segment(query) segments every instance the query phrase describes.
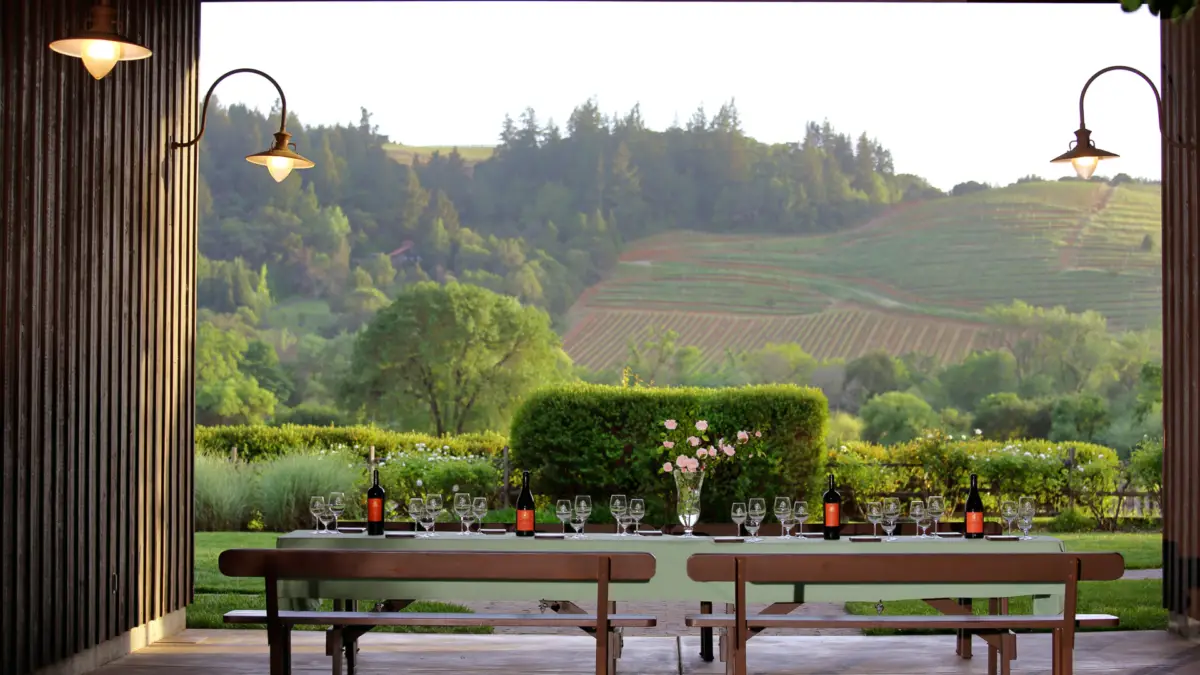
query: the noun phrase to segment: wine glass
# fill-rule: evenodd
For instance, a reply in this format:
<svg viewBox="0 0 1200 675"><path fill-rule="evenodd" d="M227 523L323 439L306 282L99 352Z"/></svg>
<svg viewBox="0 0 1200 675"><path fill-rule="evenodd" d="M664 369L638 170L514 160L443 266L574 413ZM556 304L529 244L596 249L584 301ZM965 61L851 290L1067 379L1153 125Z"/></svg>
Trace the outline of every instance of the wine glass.
<svg viewBox="0 0 1200 675"><path fill-rule="evenodd" d="M866 503L867 509L867 519L873 526L873 531L872 536L877 536L877 531L878 525L883 518L883 511L882 502L878 501Z"/></svg>
<svg viewBox="0 0 1200 675"><path fill-rule="evenodd" d="M624 520L627 508L627 500L625 495L616 494L611 496L610 501L610 510L617 524L618 532L618 536L626 536Z"/></svg>
<svg viewBox="0 0 1200 675"><path fill-rule="evenodd" d="M1031 530L1034 517L1036 511L1034 502L1031 497L1021 497L1019 501L1017 523L1023 534L1022 540L1027 540L1032 539L1028 533Z"/></svg>
<svg viewBox="0 0 1200 675"><path fill-rule="evenodd" d="M421 498L409 498L407 505L407 511L414 523L414 530L418 533L417 537L424 537L420 533L421 518L425 510L424 500Z"/></svg>
<svg viewBox="0 0 1200 675"><path fill-rule="evenodd" d="M586 517L577 510L571 514L569 522L575 533L572 539L583 539L584 537L583 531L586 521Z"/></svg>
<svg viewBox="0 0 1200 675"><path fill-rule="evenodd" d="M577 515L581 518L581 524L579 530L579 534L578 538L582 539L586 538L586 522L592 510L592 500L590 496L586 495L581 495L576 497L575 502L575 507Z"/></svg>
<svg viewBox="0 0 1200 675"><path fill-rule="evenodd" d="M326 503L317 514L318 519L324 529L326 534L332 534L329 529L329 525L333 519L333 515L328 506Z"/></svg>
<svg viewBox="0 0 1200 675"><path fill-rule="evenodd" d="M898 498L886 498L882 499L883 513L882 523L886 534L886 541L895 541L893 534L896 527L901 511L900 503Z"/></svg>
<svg viewBox="0 0 1200 675"><path fill-rule="evenodd" d="M1017 518L1018 512L1018 504L1011 500L1004 500L1000 506L1000 512L1001 518L1006 522L1005 535L1011 531L1013 521Z"/></svg>
<svg viewBox="0 0 1200 675"><path fill-rule="evenodd" d="M806 502L798 500L794 502L792 509L792 517L793 521L798 527L797 537L803 540L803 526L809 515Z"/></svg>
<svg viewBox="0 0 1200 675"><path fill-rule="evenodd" d="M731 520L738 526L737 535L740 537L742 533L742 527L747 518L747 511L746 504L741 502L734 502L731 507Z"/></svg>
<svg viewBox="0 0 1200 675"><path fill-rule="evenodd" d="M483 520L486 516L488 512L487 499L484 497L477 497L473 500L472 507L472 513L479 524L479 529L482 529Z"/></svg>
<svg viewBox="0 0 1200 675"><path fill-rule="evenodd" d="M345 495L341 492L331 492L328 497L326 504L333 517L333 528L332 533L339 534L337 522L341 515L345 509Z"/></svg>
<svg viewBox="0 0 1200 675"><path fill-rule="evenodd" d="M790 538L789 536L791 512L791 499L787 497L776 497L774 502L773 509L774 513L781 525L781 539L786 539Z"/></svg>
<svg viewBox="0 0 1200 675"><path fill-rule="evenodd" d="M436 537L436 531L435 524L443 509L444 503L441 495L427 495L425 498L426 513L430 522L428 528L430 531L430 537Z"/></svg>
<svg viewBox="0 0 1200 675"><path fill-rule="evenodd" d="M314 518L316 525L313 526L316 528L311 534L317 535L322 534L320 527L320 519L319 515L325 508L325 498L322 496L312 496L310 499L310 505L309 509Z"/></svg>
<svg viewBox="0 0 1200 675"><path fill-rule="evenodd" d="M926 530L932 525L932 520L927 510L924 510L920 516L916 518L916 525L920 530L920 534L919 538L927 538Z"/></svg>
<svg viewBox="0 0 1200 675"><path fill-rule="evenodd" d="M909 511L909 518L915 523L925 516L926 512L926 507L923 501L918 499L915 499L910 502Z"/></svg>
<svg viewBox="0 0 1200 675"><path fill-rule="evenodd" d="M562 523L564 536L566 533L567 522L571 519L572 513L572 501L567 499L557 500L556 507L556 516Z"/></svg>
<svg viewBox="0 0 1200 675"><path fill-rule="evenodd" d="M933 537L938 537L938 525L941 518L945 513L945 504L944 497L939 495L935 495L928 498L926 509L930 516L933 522Z"/></svg>
<svg viewBox="0 0 1200 675"><path fill-rule="evenodd" d="M460 535L465 535L469 533L469 528L466 523L467 516L471 514L472 510L472 505L470 493L459 492L454 494L453 503L453 509L455 513L460 519Z"/></svg>
<svg viewBox="0 0 1200 675"><path fill-rule="evenodd" d="M629 500L628 511L629 517L633 520L634 530L635 534L640 531L640 521L645 515L645 504L643 499L639 498Z"/></svg>
<svg viewBox="0 0 1200 675"><path fill-rule="evenodd" d="M747 516L748 520L747 530L751 533L751 542L756 542L763 541L756 535L767 514L765 499L761 498L751 498L748 502Z"/></svg>

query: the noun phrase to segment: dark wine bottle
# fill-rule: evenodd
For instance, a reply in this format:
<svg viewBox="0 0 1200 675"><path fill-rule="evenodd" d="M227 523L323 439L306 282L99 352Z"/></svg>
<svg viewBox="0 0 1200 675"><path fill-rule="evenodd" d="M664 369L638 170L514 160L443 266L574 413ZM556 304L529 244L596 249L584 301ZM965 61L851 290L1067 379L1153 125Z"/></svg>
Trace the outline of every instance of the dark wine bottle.
<svg viewBox="0 0 1200 675"><path fill-rule="evenodd" d="M823 534L825 540L839 540L841 527L840 518L841 496L835 487L834 474L828 474L828 489L824 494L824 517Z"/></svg>
<svg viewBox="0 0 1200 675"><path fill-rule="evenodd" d="M535 504L530 488L530 471L523 471L522 482L522 487L516 502L516 536L521 537L533 537L535 533Z"/></svg>
<svg viewBox="0 0 1200 675"><path fill-rule="evenodd" d="M983 517L983 504L979 494L976 474L970 474L970 489L966 503L966 525L965 538L979 539L984 537Z"/></svg>
<svg viewBox="0 0 1200 675"><path fill-rule="evenodd" d="M380 486L378 469L373 469L373 484L367 491L367 535L383 536L385 532L384 521L384 512L385 490Z"/></svg>

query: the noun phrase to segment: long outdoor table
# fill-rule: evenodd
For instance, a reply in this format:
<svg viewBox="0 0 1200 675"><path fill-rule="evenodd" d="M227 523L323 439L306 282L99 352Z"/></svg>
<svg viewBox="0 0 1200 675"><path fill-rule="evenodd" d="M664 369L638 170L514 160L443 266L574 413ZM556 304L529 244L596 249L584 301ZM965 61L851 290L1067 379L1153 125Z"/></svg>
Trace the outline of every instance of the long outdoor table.
<svg viewBox="0 0 1200 675"><path fill-rule="evenodd" d="M439 533L434 538L389 538L359 534L316 535L302 530L278 537L277 548L326 548L375 550L518 551L644 551L655 555L658 573L647 584L614 584L609 591L612 601L682 601L700 603L733 603L733 584L691 582L686 573L686 561L694 553L771 553L867 553L1063 552L1062 541L1042 536L1023 541L900 538L892 542L855 543L845 539L837 541L767 538L757 543L717 543L709 538L618 536L614 534L588 534L584 540L519 538L512 534L464 536L456 533ZM311 580L279 582L281 605L297 606L306 598L330 598L483 601L586 601L594 598L594 586L580 584L499 583ZM1034 596L1034 614L1061 613L1063 588L1055 585L979 585L911 584L903 585L823 585L751 586L747 598L752 603L865 602L945 598L1002 598Z"/></svg>

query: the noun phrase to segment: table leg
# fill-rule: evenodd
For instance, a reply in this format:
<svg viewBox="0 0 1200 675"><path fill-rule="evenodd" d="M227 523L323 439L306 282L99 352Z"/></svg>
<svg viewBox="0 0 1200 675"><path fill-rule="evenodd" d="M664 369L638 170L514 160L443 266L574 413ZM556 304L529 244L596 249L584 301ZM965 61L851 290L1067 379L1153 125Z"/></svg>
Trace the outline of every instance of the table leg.
<svg viewBox="0 0 1200 675"><path fill-rule="evenodd" d="M970 631L966 630L959 630L957 633L957 640L956 653L963 659L972 659L972 635ZM959 598L957 604L961 607L965 608L964 614L970 614L972 609L972 599L968 598Z"/></svg>
<svg viewBox="0 0 1200 675"><path fill-rule="evenodd" d="M603 637L609 641L608 658L608 671L609 675L616 675L617 671L617 664L620 657L623 640L619 629L610 629L608 635ZM609 615L611 616L617 613L617 603L611 600L608 604ZM598 635L596 639L602 639Z"/></svg>
<svg viewBox="0 0 1200 675"><path fill-rule="evenodd" d="M713 646L713 629L709 627L700 628L700 656L703 661L710 662L714 661ZM700 607L701 614L712 614L712 602L701 602Z"/></svg>
<svg viewBox="0 0 1200 675"><path fill-rule="evenodd" d="M998 662L1000 654L1000 650L995 644L988 643L988 675L998 675ZM988 598L988 611L989 615L999 614L998 599L994 598Z"/></svg>

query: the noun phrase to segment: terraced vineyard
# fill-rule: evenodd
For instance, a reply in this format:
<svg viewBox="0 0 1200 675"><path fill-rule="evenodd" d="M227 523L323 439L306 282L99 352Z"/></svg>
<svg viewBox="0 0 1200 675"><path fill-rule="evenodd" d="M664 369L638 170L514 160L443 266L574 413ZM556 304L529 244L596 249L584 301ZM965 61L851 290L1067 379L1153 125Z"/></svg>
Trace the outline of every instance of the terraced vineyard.
<svg viewBox="0 0 1200 675"><path fill-rule="evenodd" d="M1064 305L1072 311L1096 310L1106 315L1113 329L1138 329L1161 323L1161 280L1159 274L1160 195L1158 186L1059 182L1027 184L905 206L864 226L832 235L800 237L710 235L671 232L631 244L611 278L585 292L571 314L575 320L564 341L575 361L597 368L621 363L629 340L651 325L667 326L680 333L680 343L701 346L709 359L719 358L726 348L746 349L772 342L795 341L820 358L856 356L879 347L896 354L915 350L956 361L995 332L982 313L987 306L1021 300L1040 306Z"/></svg>

